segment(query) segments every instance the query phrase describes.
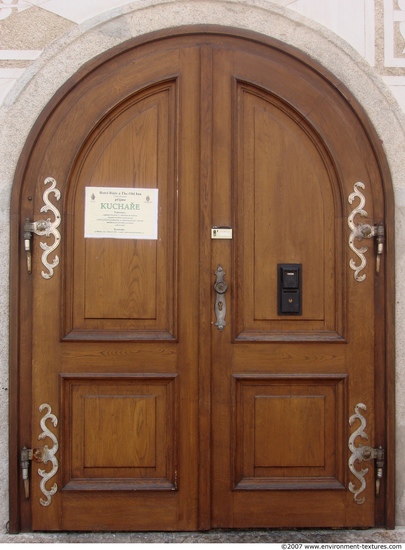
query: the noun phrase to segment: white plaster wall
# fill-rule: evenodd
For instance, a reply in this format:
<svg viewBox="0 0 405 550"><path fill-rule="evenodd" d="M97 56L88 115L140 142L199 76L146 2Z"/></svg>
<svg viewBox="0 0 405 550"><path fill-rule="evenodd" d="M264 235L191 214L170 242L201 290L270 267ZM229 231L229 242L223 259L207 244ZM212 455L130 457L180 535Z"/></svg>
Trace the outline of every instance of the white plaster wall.
<svg viewBox="0 0 405 550"><path fill-rule="evenodd" d="M203 23L227 25L252 30L281 40L300 49L319 61L344 83L364 106L384 145L394 182L397 222L397 315L396 319L397 353L396 375L397 383L397 429L398 441L397 456L402 457L405 451L405 384L405 278L399 276L405 268L405 247L401 241L405 220L405 119L399 104L367 59L366 46L360 53L344 39L322 25L293 10L294 4L299 8L305 0L280 0L273 2L266 0L145 0L131 3L113 0L97 1L102 13L88 20L84 12L76 17L76 25L52 43L22 72L18 80L8 90L0 110L0 310L3 314L0 319L0 529L4 530L8 519L7 501L8 497L7 410L8 366L8 271L9 209L12 181L18 158L29 131L39 114L60 86L89 59L125 40L151 31L183 25ZM397 525L405 525L405 479L399 460L397 482ZM40 0L29 2L18 0L16 6L39 4L46 9L62 4L56 0ZM318 11L319 19L326 18L330 15ZM117 6L111 11L104 11L107 6Z"/></svg>

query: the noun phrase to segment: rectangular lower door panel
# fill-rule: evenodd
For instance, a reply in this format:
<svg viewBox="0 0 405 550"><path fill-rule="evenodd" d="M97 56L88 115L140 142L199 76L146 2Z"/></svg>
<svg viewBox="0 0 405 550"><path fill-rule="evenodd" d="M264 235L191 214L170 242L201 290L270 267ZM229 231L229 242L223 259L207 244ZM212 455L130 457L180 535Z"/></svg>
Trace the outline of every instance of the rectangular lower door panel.
<svg viewBox="0 0 405 550"><path fill-rule="evenodd" d="M341 423L346 397L346 375L315 375L311 376L289 375L233 375L235 416L233 449L235 453L234 489L246 491L289 489L305 490L310 489L344 489L344 476L341 466L344 446Z"/></svg>
<svg viewBox="0 0 405 550"><path fill-rule="evenodd" d="M143 490L176 490L175 472L176 458L176 406L176 375L171 374L153 375L73 375L62 375L64 418L69 419L65 426L64 460L67 465L63 490L98 491Z"/></svg>

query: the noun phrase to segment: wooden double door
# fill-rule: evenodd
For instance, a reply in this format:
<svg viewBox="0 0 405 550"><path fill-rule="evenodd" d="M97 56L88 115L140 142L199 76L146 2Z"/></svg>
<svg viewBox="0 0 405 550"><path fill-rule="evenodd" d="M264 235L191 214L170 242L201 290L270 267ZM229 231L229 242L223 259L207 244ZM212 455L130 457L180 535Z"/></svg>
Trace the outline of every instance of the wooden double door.
<svg viewBox="0 0 405 550"><path fill-rule="evenodd" d="M24 221L51 218L52 230L32 237L32 274L27 273L26 255L21 244L18 314L19 382L21 387L19 445L35 448L45 445L51 450L46 464L30 463L30 496L26 499L22 482L18 499L21 530L192 530L212 528L373 526L385 513L374 492L374 462L369 462L358 504L350 485L359 490L362 483L349 468L349 438L365 419L368 441L357 439L354 444L385 445L384 406L376 415L376 384L383 379L384 349L384 261L377 277L375 247L370 240L359 282L349 262L361 263L349 245L348 216L360 202L356 189L364 196L368 216L363 223L384 221L384 199L381 166L365 127L335 83L294 53L256 39L212 31L154 38L140 45L124 46L90 65L62 89L41 119L20 163L13 221L22 234ZM143 229L144 203L157 200L157 215L145 214L158 235L133 235L126 225L138 217L113 204L141 210L137 220ZM86 232L85 220L99 196L105 211L93 220L103 236ZM217 296L214 286L219 266L228 289ZM43 263L46 245L58 244ZM383 504L386 478L380 489Z"/></svg>

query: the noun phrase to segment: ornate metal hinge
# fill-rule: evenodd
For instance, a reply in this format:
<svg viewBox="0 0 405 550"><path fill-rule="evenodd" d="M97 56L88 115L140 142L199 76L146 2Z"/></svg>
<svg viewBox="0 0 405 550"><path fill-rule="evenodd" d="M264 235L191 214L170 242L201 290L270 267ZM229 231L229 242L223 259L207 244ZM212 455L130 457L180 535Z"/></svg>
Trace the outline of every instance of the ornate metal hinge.
<svg viewBox="0 0 405 550"><path fill-rule="evenodd" d="M49 491L45 484L58 472L58 461L55 455L58 450L58 441L54 434L46 427L46 420L50 419L55 428L58 423L56 416L52 414L50 405L44 403L39 408L40 412L47 408L47 412L40 422L40 425L43 431L38 437L38 439L44 439L48 437L52 440L53 444L51 449L46 445L33 449L23 448L21 452L21 465L24 488L25 498L29 498L30 494L29 481L29 463L33 460L39 463L47 464L48 462L52 462L52 469L48 472L42 469L38 469L38 473L42 478L40 485L41 490L47 500L40 498L40 502L42 506L49 506L51 503L51 498L57 491L57 485L55 482Z"/></svg>
<svg viewBox="0 0 405 550"><path fill-rule="evenodd" d="M367 217L368 213L363 208L365 205L365 196L358 188L365 189L365 185L361 182L354 183L354 192L349 195L348 201L351 205L355 199L359 198L359 203L357 207L353 209L348 218L348 225L351 230L349 238L349 246L353 252L357 255L360 260L360 264L356 264L355 260L350 259L349 265L354 272L354 277L358 282L362 282L366 278L365 274L360 275L360 273L366 266L366 259L365 254L369 248L366 245L356 249L354 242L356 237L360 242L364 239L376 238L377 245L376 266L376 274L380 272L381 257L384 249L385 235L384 225L381 223L373 225L365 224L360 223L356 225L354 219L357 214L363 217Z"/></svg>
<svg viewBox="0 0 405 550"><path fill-rule="evenodd" d="M61 238L58 228L61 222L61 216L59 211L50 201L48 197L52 191L57 201L60 199L61 193L56 187L56 182L53 178L49 177L44 180L44 186L51 182L51 186L44 191L43 198L45 204L40 210L40 212L48 212L50 209L54 215L54 222L49 219L32 222L27 218L24 224L24 248L26 253L27 263L27 270L30 275L32 271L31 244L32 234L49 237L53 234L54 240L52 246L40 241L40 247L43 249L42 260L43 265L47 268L48 272L41 272L43 278L50 279L53 275L53 270L60 263L57 254L51 263L48 262L48 256L59 246Z"/></svg>
<svg viewBox="0 0 405 550"><path fill-rule="evenodd" d="M375 492L378 497L380 489L381 480L383 476L384 462L384 450L381 446L377 448L373 448L369 446L360 445L356 447L355 442L356 438L360 437L367 440L369 436L365 433L366 421L365 417L361 414L360 409L366 411L366 406L362 403L358 403L355 407L355 414L350 417L349 421L350 427L356 420L360 420L360 427L349 437L349 448L352 454L349 459L349 468L352 473L360 482L361 486L357 489L351 481L349 484L349 489L354 495L354 501L358 504L363 504L365 500L364 496L359 498L359 494L365 490L366 486L365 477L369 470L365 468L357 471L355 467L355 462L361 463L364 461L376 460L376 471Z"/></svg>

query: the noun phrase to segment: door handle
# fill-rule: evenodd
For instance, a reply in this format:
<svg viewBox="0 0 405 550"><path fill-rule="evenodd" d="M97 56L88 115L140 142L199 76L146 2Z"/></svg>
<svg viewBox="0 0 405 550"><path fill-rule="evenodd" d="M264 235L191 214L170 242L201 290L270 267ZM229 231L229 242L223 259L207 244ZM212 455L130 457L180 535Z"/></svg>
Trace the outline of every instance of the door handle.
<svg viewBox="0 0 405 550"><path fill-rule="evenodd" d="M226 325L225 317L226 315L226 305L225 294L227 290L228 286L224 280L225 273L222 267L218 266L216 273L215 271L216 280L213 286L216 293L215 305L214 307L216 318L215 326L217 326L219 331L223 331L223 330Z"/></svg>

